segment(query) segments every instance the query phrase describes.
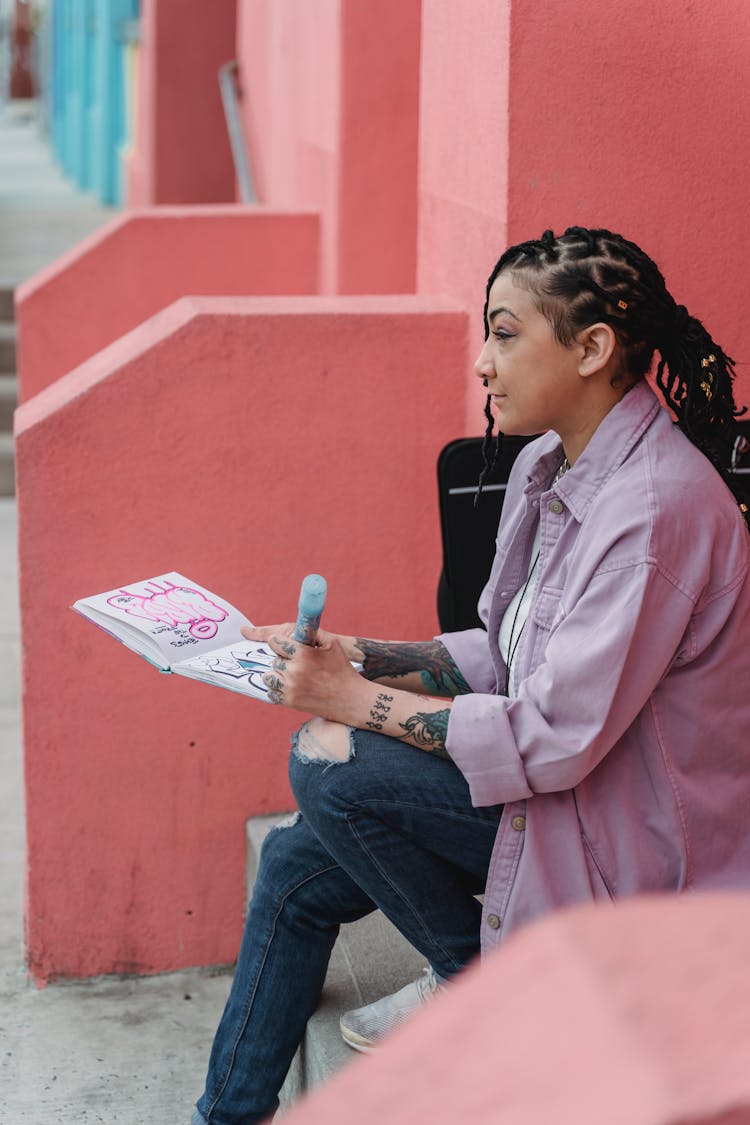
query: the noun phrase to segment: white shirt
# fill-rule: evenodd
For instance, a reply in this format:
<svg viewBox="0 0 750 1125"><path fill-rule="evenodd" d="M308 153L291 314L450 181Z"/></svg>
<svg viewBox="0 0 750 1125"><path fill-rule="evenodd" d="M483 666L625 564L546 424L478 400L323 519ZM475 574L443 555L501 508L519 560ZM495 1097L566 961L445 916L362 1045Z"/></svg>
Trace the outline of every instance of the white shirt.
<svg viewBox="0 0 750 1125"><path fill-rule="evenodd" d="M502 618L498 638L500 653L507 670L507 696L514 699L515 693L512 674L513 660L529 613L539 571L538 563L541 537L541 524L537 529L532 549L528 577L526 583L517 592L508 606Z"/></svg>

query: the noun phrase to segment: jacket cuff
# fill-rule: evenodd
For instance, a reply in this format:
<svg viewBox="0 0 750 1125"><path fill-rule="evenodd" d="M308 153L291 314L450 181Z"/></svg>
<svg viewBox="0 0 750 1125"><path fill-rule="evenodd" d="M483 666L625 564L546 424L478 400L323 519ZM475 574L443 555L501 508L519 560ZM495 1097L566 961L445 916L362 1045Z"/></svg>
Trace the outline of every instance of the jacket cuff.
<svg viewBox="0 0 750 1125"><path fill-rule="evenodd" d="M458 632L445 633L434 638L446 648L464 678L473 692L494 693L497 689L496 673L490 655L488 645L488 635L482 627Z"/></svg>
<svg viewBox="0 0 750 1125"><path fill-rule="evenodd" d="M494 695L465 695L454 698L448 725L446 749L464 776L469 786L472 802L475 807L491 805L526 799L533 796L526 777L522 760L515 747L515 741L507 714L508 699Z"/></svg>

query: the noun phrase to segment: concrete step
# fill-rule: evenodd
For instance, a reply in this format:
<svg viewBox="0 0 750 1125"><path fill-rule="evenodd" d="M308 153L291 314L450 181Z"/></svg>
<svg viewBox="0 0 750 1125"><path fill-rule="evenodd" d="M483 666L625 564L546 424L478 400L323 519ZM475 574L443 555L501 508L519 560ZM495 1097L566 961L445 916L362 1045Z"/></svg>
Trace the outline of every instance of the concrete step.
<svg viewBox="0 0 750 1125"><path fill-rule="evenodd" d="M0 322L11 322L15 320L14 301L14 287L0 284Z"/></svg>
<svg viewBox="0 0 750 1125"><path fill-rule="evenodd" d="M0 433L0 497L15 496L14 448L13 437L12 433Z"/></svg>
<svg viewBox="0 0 750 1125"><path fill-rule="evenodd" d="M377 911L363 919L343 926L332 955L320 1005L308 1023L305 1037L294 1059L281 1094L282 1105L287 1105L305 1091L321 1082L356 1057L356 1053L342 1042L339 1030L339 1017L344 1011L361 1006L399 989L420 975L426 960L401 935L382 913ZM268 831L283 822L284 816L252 818L247 825L248 857L248 899L256 876L260 846Z"/></svg>
<svg viewBox="0 0 750 1125"><path fill-rule="evenodd" d="M17 405L18 395L18 383L16 375L6 374L0 374L0 432L7 432L12 433L13 425L13 414Z"/></svg>
<svg viewBox="0 0 750 1125"><path fill-rule="evenodd" d="M0 325L0 373L13 373L16 369L16 331L14 323L2 322Z"/></svg>

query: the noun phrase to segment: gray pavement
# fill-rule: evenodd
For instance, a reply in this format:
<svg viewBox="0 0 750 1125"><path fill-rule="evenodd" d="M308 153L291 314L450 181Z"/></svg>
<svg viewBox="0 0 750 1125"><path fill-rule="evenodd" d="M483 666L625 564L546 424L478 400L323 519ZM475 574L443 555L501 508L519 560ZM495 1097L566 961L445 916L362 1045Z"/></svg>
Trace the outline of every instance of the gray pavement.
<svg viewBox="0 0 750 1125"><path fill-rule="evenodd" d="M100 205L93 196L80 192L58 167L43 136L34 104L15 102L0 106L0 287L16 285L56 258L117 213L115 209Z"/></svg>
<svg viewBox="0 0 750 1125"><path fill-rule="evenodd" d="M19 668L20 652L16 541L16 504L13 498L0 498L0 1125L67 1125L105 1122L126 1125L187 1125L202 1085L208 1049L231 982L227 973L198 970L138 979L101 978L93 981L52 984L40 990L27 980L23 958L22 927L23 848L24 842ZM19 283L109 218L113 212L80 193L59 173L39 131L34 113L18 105L0 109L0 285Z"/></svg>

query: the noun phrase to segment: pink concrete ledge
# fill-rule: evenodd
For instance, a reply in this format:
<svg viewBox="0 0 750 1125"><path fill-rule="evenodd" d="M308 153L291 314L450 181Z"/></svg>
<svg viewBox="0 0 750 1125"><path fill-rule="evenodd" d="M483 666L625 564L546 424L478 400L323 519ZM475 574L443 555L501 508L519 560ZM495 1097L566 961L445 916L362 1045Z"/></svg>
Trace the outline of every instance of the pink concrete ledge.
<svg viewBox="0 0 750 1125"><path fill-rule="evenodd" d="M226 296L312 294L318 291L318 217L315 213L282 211L233 205L162 207L124 212L18 288L16 299L20 396L24 401L175 300L190 294Z"/></svg>
<svg viewBox="0 0 750 1125"><path fill-rule="evenodd" d="M746 965L750 940L750 895L653 898L559 914L519 935L484 964L473 969L393 1037L379 1055L365 1057L283 1118L290 1125L330 1125L351 1120L351 1106L357 1104L357 1125L414 1125L417 1121L439 1125L649 1125L748 1125L750 1121L750 977Z"/></svg>
<svg viewBox="0 0 750 1125"><path fill-rule="evenodd" d="M286 298L185 298L163 311L18 408L16 422L28 863L26 916L28 964L36 980L117 972L143 973L231 961L237 953L243 910L245 818L290 806L286 775L289 733L301 716L158 671L66 608L81 597L174 569L222 594L260 624L290 619L303 575L315 570L330 581L326 623L334 631L425 639L436 632L435 591L441 561L434 464L441 445L455 435L456 395L465 382L467 316L435 298Z"/></svg>

